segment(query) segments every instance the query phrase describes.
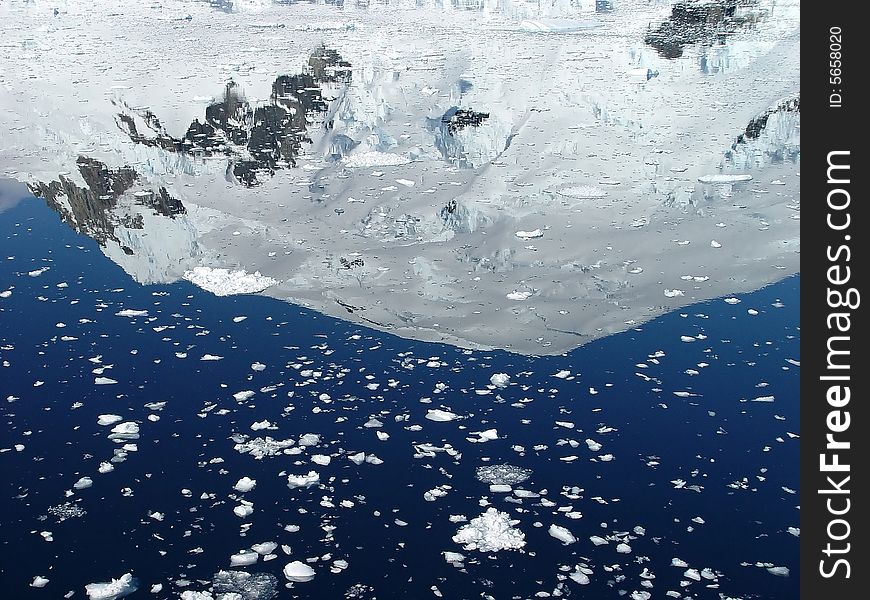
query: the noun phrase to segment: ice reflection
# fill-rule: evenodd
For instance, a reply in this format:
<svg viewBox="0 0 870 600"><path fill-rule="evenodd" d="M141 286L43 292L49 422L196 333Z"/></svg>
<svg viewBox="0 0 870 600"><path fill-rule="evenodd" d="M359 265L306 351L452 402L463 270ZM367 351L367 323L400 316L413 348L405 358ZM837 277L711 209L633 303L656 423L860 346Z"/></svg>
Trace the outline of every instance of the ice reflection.
<svg viewBox="0 0 870 600"><path fill-rule="evenodd" d="M316 124L317 117L324 118L330 103L351 80L350 65L334 50L321 46L312 53L304 70L299 74L279 76L272 85L271 97L267 104L256 106L247 101L240 86L231 80L226 86L222 99L206 107L204 120L195 119L181 139L174 138L165 130L157 116L149 109L137 109L119 102L118 125L135 143L156 147L173 152L205 157L218 156L229 157L228 175L246 187L256 186L279 169L296 166L296 159L305 143L312 143L307 131Z"/></svg>

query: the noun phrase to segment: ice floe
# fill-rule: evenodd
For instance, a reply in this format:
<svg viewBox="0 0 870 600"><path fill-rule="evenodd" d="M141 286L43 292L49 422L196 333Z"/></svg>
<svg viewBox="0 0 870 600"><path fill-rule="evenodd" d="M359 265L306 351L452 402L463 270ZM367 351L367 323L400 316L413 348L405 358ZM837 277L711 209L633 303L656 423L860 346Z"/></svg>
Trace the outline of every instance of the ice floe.
<svg viewBox="0 0 870 600"><path fill-rule="evenodd" d="M503 550L519 550L525 546L525 534L515 527L516 522L512 521L509 514L501 512L491 506L482 514L461 527L453 537L453 541L462 545L467 550L476 550L482 552L495 552Z"/></svg>
<svg viewBox="0 0 870 600"><path fill-rule="evenodd" d="M250 274L243 270L231 271L227 269L200 266L184 273L184 278L201 288L218 296L223 296L241 294L248 294L260 292L278 283L275 279L262 275L257 271Z"/></svg>

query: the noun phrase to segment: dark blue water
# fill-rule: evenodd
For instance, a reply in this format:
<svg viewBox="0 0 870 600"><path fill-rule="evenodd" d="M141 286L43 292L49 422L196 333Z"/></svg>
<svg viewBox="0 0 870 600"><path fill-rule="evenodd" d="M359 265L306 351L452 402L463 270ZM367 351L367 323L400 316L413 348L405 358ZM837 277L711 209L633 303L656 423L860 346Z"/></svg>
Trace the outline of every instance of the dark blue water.
<svg viewBox="0 0 870 600"><path fill-rule="evenodd" d="M791 599L798 596L798 539L786 529L798 526L799 277L790 278L728 304L721 300L696 305L558 357L533 358L410 341L342 322L289 304L258 296L216 297L187 283L141 287L102 254L94 241L70 231L41 201L29 200L0 214L0 290L13 292L0 300L0 448L2 531L0 538L0 586L8 598L85 598L84 585L132 572L141 586L131 597L178 598L183 590L205 591L216 571L229 568L231 554L268 540L288 545L291 553L240 570L278 576L281 598L343 598L355 584L365 598L435 598L434 585L445 598L530 598L543 593L594 599L629 597L644 590L661 599L669 589L689 598ZM479 516L483 500L514 518L527 540L524 550L486 554L464 549L451 539L460 526L450 515ZM534 471L520 487L542 496L511 503L474 477L477 466L508 462ZM233 434L297 440L307 432L321 435L320 444L297 455L280 455L257 460L234 450ZM122 444L109 440L96 416L109 413L139 423L141 439L111 473L97 472ZM288 561L314 559L315 580L286 588L281 570ZM321 485L289 490L285 475L319 472ZM415 456L415 445L451 443L460 455ZM442 424L424 419L427 409L445 407L466 418ZM566 546L546 533L551 523L567 527L579 541ZM86 513L60 522L48 508L69 502ZM715 579L688 580L674 556L698 571L709 567ZM589 586L565 579L578 563L592 569ZM509 373L511 385L481 396L494 373ZM232 513L239 496L253 503L254 513L243 520ZM472 444L471 432L497 428L499 440ZM346 457L359 451L379 457L384 464L355 464ZM241 496L232 487L244 475L257 480L257 488ZM445 563L444 550L466 555L464 569ZM95 369L104 366L116 385L95 385ZM427 503L424 492L445 483L448 495ZM790 577L773 576L764 566L788 566ZM252 432L251 424L266 419L278 429ZM313 453L332 456L328 467L309 462ZM45 589L28 587L36 574L50 578ZM116 316L123 309L148 310L148 317ZM93 478L92 488L72 490L81 476ZM339 574L329 570L337 558L349 563ZM233 393L254 390L252 398L239 403ZM593 546L592 536L611 537L609 545ZM586 447L587 437L603 444L597 453ZM620 539L628 542L630 554L615 551ZM384 424L379 429L363 426L374 416ZM224 357L218 361L200 361L205 353ZM707 336L687 344L680 336ZM573 380L552 376L569 369ZM162 411L145 405L165 401Z"/></svg>

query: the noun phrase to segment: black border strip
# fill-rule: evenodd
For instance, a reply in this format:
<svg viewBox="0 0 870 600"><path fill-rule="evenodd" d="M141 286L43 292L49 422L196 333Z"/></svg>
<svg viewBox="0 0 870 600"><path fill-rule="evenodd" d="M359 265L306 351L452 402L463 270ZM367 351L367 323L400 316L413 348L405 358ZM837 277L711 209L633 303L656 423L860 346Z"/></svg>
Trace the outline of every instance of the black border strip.
<svg viewBox="0 0 870 600"><path fill-rule="evenodd" d="M866 213L866 180L870 175L865 137L868 124L862 117L868 107L866 73L868 24L859 14L862 3L842 1L833 3L805 2L801 17L802 138L801 293L801 595L804 599L865 597L866 587L861 581L868 557L866 520L867 498L868 415L865 406L867 395L863 347L868 341L861 302L868 271L865 242L870 225Z"/></svg>

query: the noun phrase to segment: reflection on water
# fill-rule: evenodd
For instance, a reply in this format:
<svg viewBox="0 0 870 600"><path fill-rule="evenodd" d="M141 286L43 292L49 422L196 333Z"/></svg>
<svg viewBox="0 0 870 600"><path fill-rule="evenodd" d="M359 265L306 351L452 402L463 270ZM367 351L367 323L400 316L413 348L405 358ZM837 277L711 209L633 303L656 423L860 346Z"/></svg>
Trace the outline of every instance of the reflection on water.
<svg viewBox="0 0 870 600"><path fill-rule="evenodd" d="M785 162L798 163L800 159L800 95L784 100L750 121L743 133L739 135L725 157L726 165L737 170L749 169L767 164L781 164Z"/></svg>
<svg viewBox="0 0 870 600"><path fill-rule="evenodd" d="M122 226L129 229L144 229L144 220L141 213L116 214L114 210L123 196L135 186L139 177L135 170L128 166L111 169L100 161L82 156L77 159L77 167L86 187L81 187L62 174L57 181L46 183L39 182L29 187L34 195L45 199L47 204L59 214L64 222L80 233L86 234L104 247L110 239L119 244L127 255L132 255L134 251L123 244L115 234L116 226ZM184 214L186 210L180 200L171 196L163 186L156 191L143 189L132 194L135 204L148 208L160 215L174 219L176 215Z"/></svg>
<svg viewBox="0 0 870 600"><path fill-rule="evenodd" d="M461 109L455 106L447 110L439 120L430 120L430 126L435 132L435 145L445 160L461 168L472 168L479 165L481 161L477 156L470 156L469 151L459 134L468 127L476 128L489 119L490 114L466 109ZM496 149L501 153L506 147ZM486 156L490 160L493 156Z"/></svg>
<svg viewBox="0 0 870 600"><path fill-rule="evenodd" d="M269 103L254 107L246 100L240 87L230 80L221 100L206 107L204 120L194 119L182 139L175 138L166 132L158 117L149 109L138 110L119 103L118 125L136 143L158 147L172 152L203 156L226 156L230 158L228 173L237 181L249 187L259 184L262 178L272 176L278 169L296 166L296 158L301 152L303 143L312 143L307 131L315 123L315 116L325 116L334 97L325 95L327 89L349 85L351 78L351 66L334 50L321 46L312 53L302 73L280 76L274 81ZM137 117L149 134L143 133L137 125Z"/></svg>
<svg viewBox="0 0 870 600"><path fill-rule="evenodd" d="M728 36L740 30L754 27L758 20L764 17L763 12L757 9L758 0L691 0L678 2L673 7L669 19L647 33L644 39L645 43L655 48L663 58L674 59L682 56L687 45L702 44L709 46L716 44L725 44Z"/></svg>

